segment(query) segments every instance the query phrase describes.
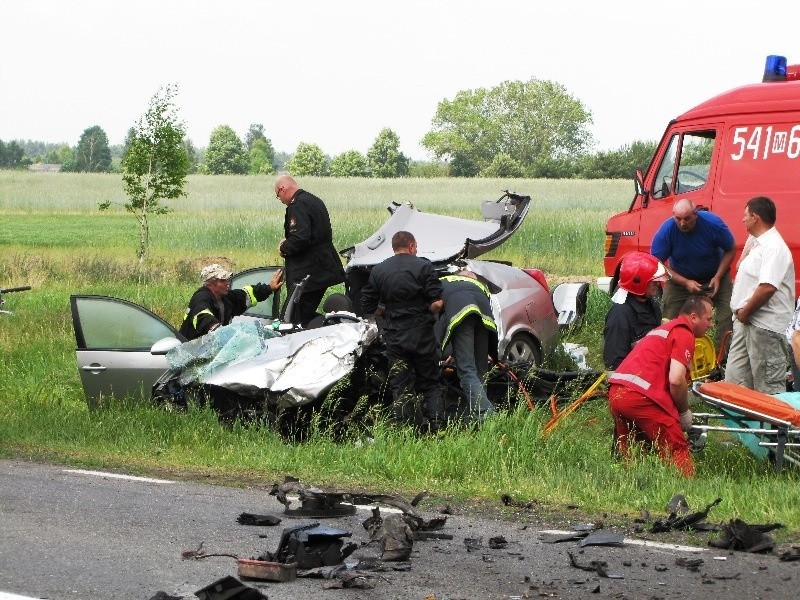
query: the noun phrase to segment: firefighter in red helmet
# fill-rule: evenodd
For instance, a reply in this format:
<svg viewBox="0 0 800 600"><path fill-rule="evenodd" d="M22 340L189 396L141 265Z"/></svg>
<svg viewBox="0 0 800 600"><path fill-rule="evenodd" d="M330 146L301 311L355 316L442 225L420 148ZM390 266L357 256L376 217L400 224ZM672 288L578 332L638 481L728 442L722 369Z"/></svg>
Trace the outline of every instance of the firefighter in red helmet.
<svg viewBox="0 0 800 600"><path fill-rule="evenodd" d="M604 330L604 339L603 356L606 368L611 371L615 370L637 342L652 329L661 324L662 314L657 299L660 294L660 282L668 278L667 271L663 264L651 255L643 252L632 252L623 258L620 270L618 289L612 298L613 304L607 315Z"/></svg>

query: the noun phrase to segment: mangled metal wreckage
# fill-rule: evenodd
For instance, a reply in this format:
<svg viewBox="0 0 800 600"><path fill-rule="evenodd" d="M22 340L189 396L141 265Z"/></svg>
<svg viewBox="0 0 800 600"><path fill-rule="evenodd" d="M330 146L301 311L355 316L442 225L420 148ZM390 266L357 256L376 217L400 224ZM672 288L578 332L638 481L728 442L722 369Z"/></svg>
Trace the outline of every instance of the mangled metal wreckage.
<svg viewBox="0 0 800 600"><path fill-rule="evenodd" d="M363 319L359 319L283 335L266 327L260 320L237 321L195 340L175 346L165 355L170 368L154 385L154 398L183 407L199 393L204 392L221 416L228 419L262 415L271 407L279 410L303 406L323 398L332 387L351 372L362 353L378 336L378 326Z"/></svg>
<svg viewBox="0 0 800 600"><path fill-rule="evenodd" d="M379 332L373 317L359 314L360 292L372 267L391 254L391 235L400 229L411 230L419 240L420 253L444 273L466 267L476 273L490 290L492 308L498 328L498 355L505 364L519 364L518 373L540 364L543 353L555 341L561 321L543 273L535 269L522 269L503 263L475 259L500 245L518 230L530 207L530 197L506 191L498 200L481 203L482 221L424 213L408 203L389 206L390 217L372 236L341 253L347 260L347 295L339 295L348 308L337 307L323 317L317 328L297 329L288 324L288 317L280 313L282 303L289 312L302 290L296 288L286 303L279 293L253 307L229 325L188 343L172 326L142 307L122 299L74 294L71 299L77 361L87 400L94 407L104 398L146 394L170 406L185 407L198 398L210 402L224 420L252 417L289 409L317 407L334 385L347 376L349 384L341 392L347 399L339 417L366 395L370 404L384 402L386 369ZM277 267L261 267L235 274L232 287L268 280ZM508 396L509 373L488 384L499 384L501 397ZM451 371L449 389L459 392Z"/></svg>

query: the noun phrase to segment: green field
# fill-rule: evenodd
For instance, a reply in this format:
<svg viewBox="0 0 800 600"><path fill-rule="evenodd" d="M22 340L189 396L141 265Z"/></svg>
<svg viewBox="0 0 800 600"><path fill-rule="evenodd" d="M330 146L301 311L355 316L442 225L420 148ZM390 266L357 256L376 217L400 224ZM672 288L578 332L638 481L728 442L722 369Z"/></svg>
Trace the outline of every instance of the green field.
<svg viewBox="0 0 800 600"><path fill-rule="evenodd" d="M748 522L782 521L796 531L800 526L800 487L794 472L775 478L768 465L755 460L743 449L714 440L697 459L698 478L687 481L649 455L625 465L609 460L611 421L603 401L588 402L545 442L540 431L551 415L546 405L531 412L524 403L474 432L455 431L438 439L418 438L382 423L360 429L345 443L335 443L322 431L305 444L289 445L265 427L224 429L211 413L199 409L186 414L167 413L146 403L123 402L91 412L84 403L76 366L68 298L71 293L108 294L140 303L177 325L203 265L216 260L235 270L279 262L276 246L282 236L283 206L274 198L272 177L190 176L186 198L171 203L174 213L153 218L151 255L142 266L136 261L137 233L135 220L120 207L125 200L118 175L59 174L0 171L0 287L31 285L34 290L5 297L13 315L0 315L0 451L2 455L133 471L208 474L215 480L271 482L289 473L322 485L357 484L386 492L424 490L458 499L496 500L501 493L540 501L543 510L576 504L587 511L635 514L642 508L660 515L667 500L676 492L684 492L694 509L723 496L713 515L718 519L739 517ZM479 202L497 198L508 188L533 197L532 208L518 235L486 257L544 270L552 283L571 277L591 281L601 274L605 218L628 207L633 189L630 181L577 181L457 179L394 180L307 178L299 183L325 200L331 214L336 247L343 248L363 239L385 220L390 202L413 202L420 210L479 219ZM598 368L602 325L609 298L593 289L586 326L562 339L588 345L590 365ZM109 199L117 206L101 214L96 206Z"/></svg>

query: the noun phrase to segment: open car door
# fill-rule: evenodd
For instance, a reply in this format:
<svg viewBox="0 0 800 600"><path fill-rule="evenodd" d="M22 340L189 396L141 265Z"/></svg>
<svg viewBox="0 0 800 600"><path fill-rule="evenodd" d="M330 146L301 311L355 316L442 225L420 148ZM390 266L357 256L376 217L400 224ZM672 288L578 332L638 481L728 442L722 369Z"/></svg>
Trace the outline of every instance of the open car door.
<svg viewBox="0 0 800 600"><path fill-rule="evenodd" d="M249 308L243 315L270 320L281 318L280 310L281 312L282 301L286 294L285 285L277 291L273 293L270 297ZM267 266L249 269L235 274L232 279L231 284L231 289L241 288L246 285L250 285L258 283L263 283L268 284L276 271L283 268L279 266Z"/></svg>
<svg viewBox="0 0 800 600"><path fill-rule="evenodd" d="M86 295L71 295L70 300L73 325L76 341L76 358L85 396L90 408L96 407L101 398L111 396L122 398L127 396L149 398L153 384L168 368L165 355L167 351L185 340L173 327L151 312L133 303L120 299L102 296Z"/></svg>

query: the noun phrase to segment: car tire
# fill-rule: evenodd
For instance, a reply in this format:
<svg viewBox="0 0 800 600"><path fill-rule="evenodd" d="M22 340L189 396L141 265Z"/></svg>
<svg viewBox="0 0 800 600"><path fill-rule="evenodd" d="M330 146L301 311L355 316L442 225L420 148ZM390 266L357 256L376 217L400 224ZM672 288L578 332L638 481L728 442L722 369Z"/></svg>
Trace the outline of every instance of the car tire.
<svg viewBox="0 0 800 600"><path fill-rule="evenodd" d="M527 362L531 362L536 366L540 366L542 361L541 351L538 345L532 336L526 333L515 333L512 337L505 349L503 355L504 362L511 364Z"/></svg>

